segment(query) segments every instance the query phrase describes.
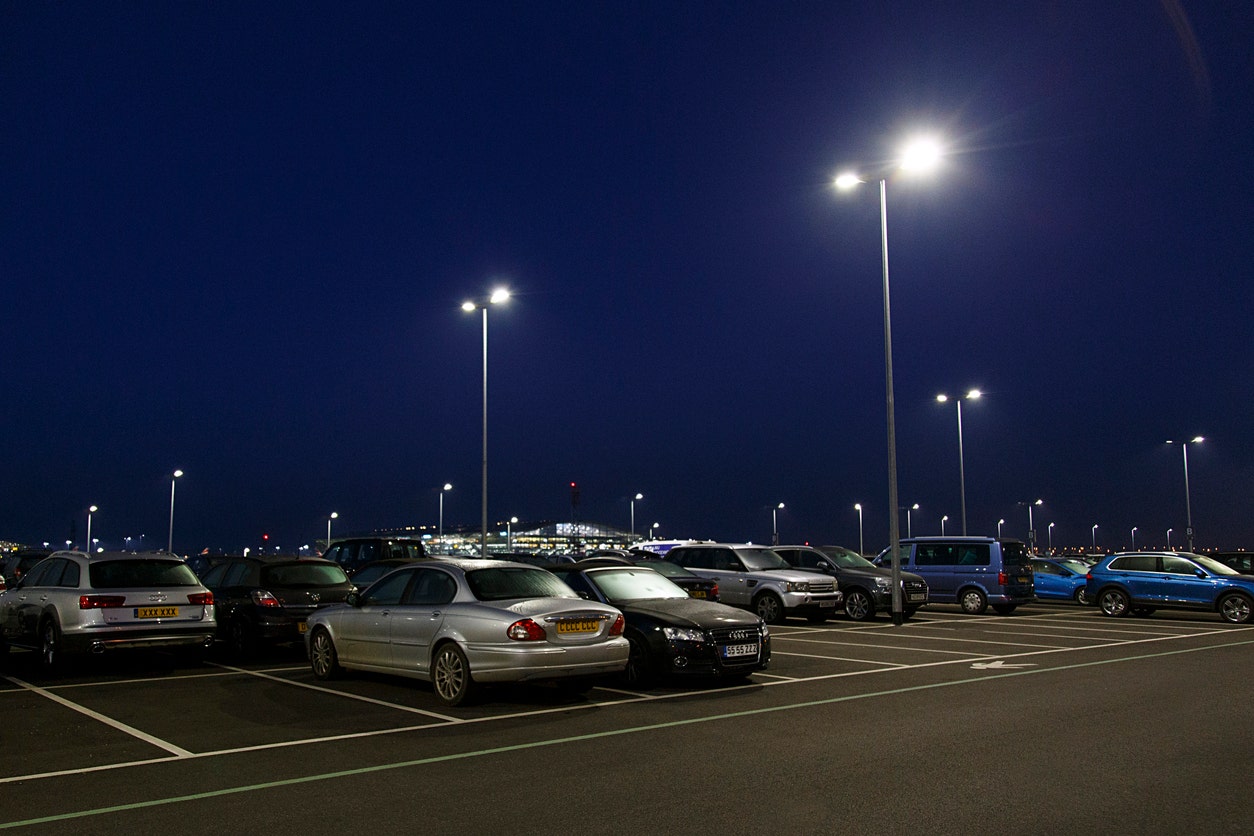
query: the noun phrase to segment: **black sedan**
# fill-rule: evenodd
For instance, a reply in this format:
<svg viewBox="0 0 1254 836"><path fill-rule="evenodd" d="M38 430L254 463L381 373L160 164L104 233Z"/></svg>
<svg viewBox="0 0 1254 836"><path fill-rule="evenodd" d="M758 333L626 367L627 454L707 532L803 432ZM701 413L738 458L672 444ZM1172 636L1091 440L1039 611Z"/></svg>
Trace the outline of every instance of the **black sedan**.
<svg viewBox="0 0 1254 836"><path fill-rule="evenodd" d="M607 549L579 562L584 567L619 565L629 566L634 565L650 568L665 576L688 593L690 597L704 600L719 601L719 589L716 581L699 576L682 566L665 560L655 555L646 555L636 552L623 552L619 554L610 554Z"/></svg>
<svg viewBox="0 0 1254 836"><path fill-rule="evenodd" d="M660 676L717 676L743 678L769 667L770 643L768 628L757 615L717 603L691 598L685 591L651 568L633 565L587 565L600 560L550 568L583 598L609 604L624 613L631 654L623 676L628 686L643 687Z"/></svg>

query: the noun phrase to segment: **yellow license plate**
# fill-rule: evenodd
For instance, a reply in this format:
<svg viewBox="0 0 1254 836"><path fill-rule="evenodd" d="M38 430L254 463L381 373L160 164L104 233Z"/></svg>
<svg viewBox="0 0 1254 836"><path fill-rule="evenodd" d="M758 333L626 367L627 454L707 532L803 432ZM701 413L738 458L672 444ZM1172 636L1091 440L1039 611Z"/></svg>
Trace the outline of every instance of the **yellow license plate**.
<svg viewBox="0 0 1254 836"><path fill-rule="evenodd" d="M596 632L599 626L599 621L595 620L581 620L573 621L559 621L557 624L557 630L558 634L587 633Z"/></svg>
<svg viewBox="0 0 1254 836"><path fill-rule="evenodd" d="M135 617L142 619L149 618L171 618L178 617L179 612L177 607L143 607L135 609Z"/></svg>
<svg viewBox="0 0 1254 836"><path fill-rule="evenodd" d="M690 591L690 597L695 598L704 599L708 596L704 590L695 589Z"/></svg>
<svg viewBox="0 0 1254 836"><path fill-rule="evenodd" d="M301 633L307 632L308 626L306 622L298 622L298 632Z"/></svg>

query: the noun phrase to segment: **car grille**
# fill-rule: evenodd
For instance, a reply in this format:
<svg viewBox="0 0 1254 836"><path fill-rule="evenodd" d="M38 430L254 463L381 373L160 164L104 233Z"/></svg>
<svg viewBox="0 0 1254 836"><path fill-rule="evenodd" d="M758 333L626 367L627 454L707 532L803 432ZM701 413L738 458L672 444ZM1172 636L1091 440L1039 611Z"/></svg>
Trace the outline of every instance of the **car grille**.
<svg viewBox="0 0 1254 836"><path fill-rule="evenodd" d="M835 591L835 583L832 581L810 581L809 586L810 593L831 593Z"/></svg>
<svg viewBox="0 0 1254 836"><path fill-rule="evenodd" d="M903 581L903 589L907 592L927 592L927 586L925 582L921 581Z"/></svg>
<svg viewBox="0 0 1254 836"><path fill-rule="evenodd" d="M759 662L761 655L762 636L758 628L753 626L734 628L720 628L708 631L716 647L716 652L724 667L755 664ZM748 644L749 643L759 643L759 650L757 654L727 658L723 657L721 648L728 645Z"/></svg>

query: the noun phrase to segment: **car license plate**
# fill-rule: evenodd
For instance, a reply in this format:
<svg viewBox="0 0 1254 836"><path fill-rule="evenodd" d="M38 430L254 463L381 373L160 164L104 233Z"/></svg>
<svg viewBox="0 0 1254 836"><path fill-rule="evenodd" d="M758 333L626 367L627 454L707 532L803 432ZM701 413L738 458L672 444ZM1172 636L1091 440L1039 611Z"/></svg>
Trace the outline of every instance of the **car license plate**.
<svg viewBox="0 0 1254 836"><path fill-rule="evenodd" d="M302 621L298 623L298 632L303 633L307 632L308 628L307 622Z"/></svg>
<svg viewBox="0 0 1254 836"><path fill-rule="evenodd" d="M730 645L723 648L723 657L729 658L753 655L757 654L759 649L759 645L755 643L753 644Z"/></svg>
<svg viewBox="0 0 1254 836"><path fill-rule="evenodd" d="M695 589L690 591L689 595L693 598L705 599L707 597L707 593L703 590Z"/></svg>
<svg viewBox="0 0 1254 836"><path fill-rule="evenodd" d="M557 630L558 634L576 634L591 633L597 630L600 622L596 620L568 620L557 622Z"/></svg>
<svg viewBox="0 0 1254 836"><path fill-rule="evenodd" d="M911 602L923 601L926 600L926 595L922 593L912 593L907 596L907 600Z"/></svg>
<svg viewBox="0 0 1254 836"><path fill-rule="evenodd" d="M173 618L178 616L178 607L141 607L135 609L135 617L140 619L153 618Z"/></svg>
<svg viewBox="0 0 1254 836"><path fill-rule="evenodd" d="M1016 581L1020 584L1027 584L1031 581L1029 577L1018 577Z"/></svg>
<svg viewBox="0 0 1254 836"><path fill-rule="evenodd" d="M827 608L829 607L834 608L837 603L833 600L824 600L818 602L818 606L822 608Z"/></svg>

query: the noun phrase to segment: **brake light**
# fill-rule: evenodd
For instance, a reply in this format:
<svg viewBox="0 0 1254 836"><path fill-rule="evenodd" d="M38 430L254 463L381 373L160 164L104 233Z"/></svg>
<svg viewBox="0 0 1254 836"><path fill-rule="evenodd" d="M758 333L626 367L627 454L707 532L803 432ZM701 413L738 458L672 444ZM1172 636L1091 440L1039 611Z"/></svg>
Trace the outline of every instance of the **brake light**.
<svg viewBox="0 0 1254 836"><path fill-rule="evenodd" d="M213 594L210 592L193 593L188 596L189 604L196 605L210 606L214 604Z"/></svg>
<svg viewBox="0 0 1254 836"><path fill-rule="evenodd" d="M1008 584L1009 581L1008 576L1004 571L999 571L998 576L998 584L1003 586Z"/></svg>
<svg viewBox="0 0 1254 836"><path fill-rule="evenodd" d="M717 599L719 595L719 588L717 583L714 583L709 593L711 597Z"/></svg>
<svg viewBox="0 0 1254 836"><path fill-rule="evenodd" d="M125 606L125 596L107 595L82 595L79 599L79 608L85 610L92 609L117 608Z"/></svg>
<svg viewBox="0 0 1254 836"><path fill-rule="evenodd" d="M623 634L625 626L625 621L623 615L619 614L609 631L609 636L619 636Z"/></svg>
<svg viewBox="0 0 1254 836"><path fill-rule="evenodd" d="M507 636L511 639L521 641L540 641L546 638L545 630L532 619L528 618L514 622L507 629Z"/></svg>
<svg viewBox="0 0 1254 836"><path fill-rule="evenodd" d="M1090 571L1085 574L1086 581L1091 581L1093 578L1092 572Z"/></svg>
<svg viewBox="0 0 1254 836"><path fill-rule="evenodd" d="M251 599L255 605L266 608L277 608L282 607L280 603L270 592L263 590L254 590L251 594Z"/></svg>

